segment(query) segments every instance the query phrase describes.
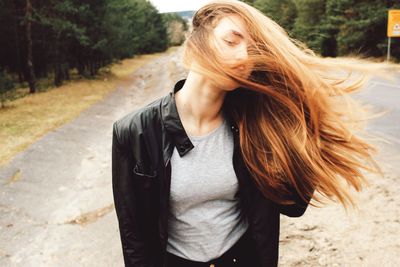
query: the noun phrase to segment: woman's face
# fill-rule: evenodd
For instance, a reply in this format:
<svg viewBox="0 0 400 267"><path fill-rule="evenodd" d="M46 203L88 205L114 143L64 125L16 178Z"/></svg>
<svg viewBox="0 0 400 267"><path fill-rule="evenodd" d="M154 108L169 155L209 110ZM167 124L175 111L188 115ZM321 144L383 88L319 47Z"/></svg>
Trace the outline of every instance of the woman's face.
<svg viewBox="0 0 400 267"><path fill-rule="evenodd" d="M238 75L243 75L244 77L248 77L251 71L250 68L246 68L244 64L237 66L235 65L248 58L248 48L251 44L251 39L246 29L246 27L243 21L239 16L235 15L227 15L219 20L216 25L213 31L215 45L218 51L220 57L222 58L223 62L233 69L237 71ZM233 89L237 88L240 85L232 81L232 85L223 86Z"/></svg>

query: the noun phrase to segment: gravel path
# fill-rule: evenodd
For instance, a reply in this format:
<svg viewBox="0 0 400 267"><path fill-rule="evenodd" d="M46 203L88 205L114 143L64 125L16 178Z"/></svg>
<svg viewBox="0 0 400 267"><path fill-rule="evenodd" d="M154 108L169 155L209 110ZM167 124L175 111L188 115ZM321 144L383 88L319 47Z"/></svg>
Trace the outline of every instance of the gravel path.
<svg viewBox="0 0 400 267"><path fill-rule="evenodd" d="M123 262L116 216L113 204L111 184L111 149L112 123L125 114L142 106L152 99L162 96L170 90L174 80L179 78L176 73L183 73L177 64L178 56L182 53L180 49L170 54L166 54L154 60L131 75L130 81L124 82L104 100L83 111L78 118L47 134L18 155L7 165L0 169L0 266L123 266Z"/></svg>

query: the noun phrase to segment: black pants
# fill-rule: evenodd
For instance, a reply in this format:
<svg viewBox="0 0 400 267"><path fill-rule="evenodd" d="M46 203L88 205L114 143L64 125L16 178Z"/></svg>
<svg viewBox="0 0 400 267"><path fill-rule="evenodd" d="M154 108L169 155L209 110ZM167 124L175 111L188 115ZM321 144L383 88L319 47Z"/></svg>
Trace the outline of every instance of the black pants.
<svg viewBox="0 0 400 267"><path fill-rule="evenodd" d="M253 239L250 236L249 231L247 231L231 248L218 258L205 262L191 261L177 256L167 251L167 267L208 267L213 265L215 267L260 267L259 259L256 251Z"/></svg>

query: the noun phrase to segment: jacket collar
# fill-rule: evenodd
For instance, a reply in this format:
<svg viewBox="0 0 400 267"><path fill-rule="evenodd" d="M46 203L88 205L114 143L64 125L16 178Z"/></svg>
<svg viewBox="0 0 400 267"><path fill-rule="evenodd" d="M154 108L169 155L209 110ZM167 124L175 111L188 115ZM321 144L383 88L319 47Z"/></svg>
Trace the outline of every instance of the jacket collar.
<svg viewBox="0 0 400 267"><path fill-rule="evenodd" d="M181 89L185 83L186 79L181 79L175 83L173 89L163 100L161 109L162 111L162 119L167 133L170 137L173 143L176 147L178 152L181 157L190 151L194 146L187 134L183 126L178 113L175 100L175 93ZM226 111L225 107L223 111L225 114L228 122L231 128L232 132L238 134L238 128L233 122L229 115Z"/></svg>
<svg viewBox="0 0 400 267"><path fill-rule="evenodd" d="M164 100L161 107L162 113L162 119L167 133L173 143L176 147L178 152L181 157L191 150L194 146L190 140L183 126L178 113L175 100L175 93L181 89L186 79L180 79L174 86L173 91L169 92L169 93Z"/></svg>

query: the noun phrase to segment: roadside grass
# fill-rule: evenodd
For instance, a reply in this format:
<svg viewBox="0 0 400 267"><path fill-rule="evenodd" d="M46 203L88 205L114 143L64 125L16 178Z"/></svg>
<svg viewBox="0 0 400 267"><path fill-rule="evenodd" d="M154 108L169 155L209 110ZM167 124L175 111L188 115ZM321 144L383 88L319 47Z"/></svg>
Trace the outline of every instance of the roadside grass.
<svg viewBox="0 0 400 267"><path fill-rule="evenodd" d="M56 87L47 86L51 83L50 79L42 80L38 81L39 87L39 92L32 94L28 94L29 88L27 87L17 88L17 93L23 96L8 102L4 108L0 109L0 166L7 164L18 152L22 151L42 136L79 116L81 112L101 100L117 88L118 84L132 81L130 75L146 63L166 53L170 53L176 50L178 47L171 47L165 52L142 55L116 63L101 69L98 76L94 79L85 79L79 78L73 71L71 74L72 79L65 82L61 87Z"/></svg>

